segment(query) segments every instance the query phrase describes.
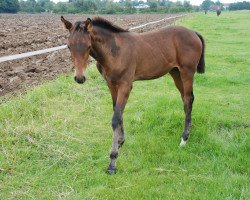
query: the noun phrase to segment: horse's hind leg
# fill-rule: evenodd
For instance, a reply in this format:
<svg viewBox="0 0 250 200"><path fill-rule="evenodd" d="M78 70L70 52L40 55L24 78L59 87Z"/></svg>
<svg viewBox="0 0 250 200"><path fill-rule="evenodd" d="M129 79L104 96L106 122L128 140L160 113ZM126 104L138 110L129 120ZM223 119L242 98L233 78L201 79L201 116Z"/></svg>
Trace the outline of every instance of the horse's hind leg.
<svg viewBox="0 0 250 200"><path fill-rule="evenodd" d="M184 130L182 136L180 145L185 145L188 138L192 123L191 113L192 111L192 105L194 100L193 89L193 81L194 73L190 72L183 72L183 71L180 73L183 84L183 97L185 116L185 121Z"/></svg>
<svg viewBox="0 0 250 200"><path fill-rule="evenodd" d="M181 95L183 101L184 91L183 86L183 82L182 82L179 70L176 66L175 68L174 68L169 72L173 79L175 84Z"/></svg>

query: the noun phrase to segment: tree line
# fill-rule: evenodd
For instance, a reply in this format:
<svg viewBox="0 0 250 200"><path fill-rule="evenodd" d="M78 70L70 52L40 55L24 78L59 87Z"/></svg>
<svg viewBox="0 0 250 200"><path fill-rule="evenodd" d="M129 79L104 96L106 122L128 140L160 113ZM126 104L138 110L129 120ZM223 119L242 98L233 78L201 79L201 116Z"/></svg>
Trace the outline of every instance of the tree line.
<svg viewBox="0 0 250 200"><path fill-rule="evenodd" d="M229 10L250 10L250 2L244 1L243 2L239 2L230 4L229 6Z"/></svg>
<svg viewBox="0 0 250 200"><path fill-rule="evenodd" d="M59 2L55 4L53 1L47 0L11 0L0 0L0 13L14 13L18 12L37 13L43 12L66 13L84 13L105 14L128 13L134 13L138 12L140 13L161 12L166 13L187 12L191 12L198 8L191 5L189 1L179 2L181 1L174 2L167 0L148 0L146 5L144 1L132 0L122 0L118 1L106 0L70 0L67 2ZM144 5L144 7L138 10L139 5Z"/></svg>
<svg viewBox="0 0 250 200"><path fill-rule="evenodd" d="M217 10L215 9L223 10L224 8L223 9L223 4L219 1L214 2L211 0L204 0L201 5L202 6L200 6L202 10L206 11L211 10ZM250 10L250 2L243 1L243 2L230 3L228 9L229 10Z"/></svg>
<svg viewBox="0 0 250 200"><path fill-rule="evenodd" d="M147 0L146 5L144 1L134 0L122 0L118 1L106 0L70 0L67 2L59 2L55 4L53 1L49 0L0 0L0 13L15 13L19 12L34 13L48 12L61 13L73 13L71 14L80 13L105 14L128 13L149 13L151 12L170 13L187 12L198 11L200 8L204 10L209 10L213 5L222 7L222 4L218 1L214 2L210 0L204 0L200 7L196 6L192 6L189 1L180 2L182 1L173 2L169 0ZM245 1L231 4L230 3L229 10L237 10L250 9L250 3Z"/></svg>
<svg viewBox="0 0 250 200"><path fill-rule="evenodd" d="M222 8L223 4L219 1L214 2L211 0L204 0L201 5L201 9L205 11L206 12L209 10L219 9L223 9L223 6Z"/></svg>

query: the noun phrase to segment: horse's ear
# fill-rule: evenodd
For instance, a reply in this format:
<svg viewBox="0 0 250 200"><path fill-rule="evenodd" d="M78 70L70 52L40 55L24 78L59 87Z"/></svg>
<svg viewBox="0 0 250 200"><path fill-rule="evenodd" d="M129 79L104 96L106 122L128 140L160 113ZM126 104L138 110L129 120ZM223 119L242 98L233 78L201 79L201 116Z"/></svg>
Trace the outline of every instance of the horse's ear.
<svg viewBox="0 0 250 200"><path fill-rule="evenodd" d="M63 16L61 16L61 20L64 24L64 27L69 30L72 28L72 23L66 20L65 20Z"/></svg>
<svg viewBox="0 0 250 200"><path fill-rule="evenodd" d="M87 32L91 32L93 30L93 26L92 21L90 18L86 18L88 19L85 21L85 29Z"/></svg>

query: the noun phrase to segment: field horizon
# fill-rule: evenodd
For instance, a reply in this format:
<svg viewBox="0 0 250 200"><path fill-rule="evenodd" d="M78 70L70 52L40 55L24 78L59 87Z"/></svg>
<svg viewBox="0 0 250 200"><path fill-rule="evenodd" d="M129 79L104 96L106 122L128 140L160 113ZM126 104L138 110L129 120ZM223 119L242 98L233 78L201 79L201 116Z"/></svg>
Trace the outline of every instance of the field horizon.
<svg viewBox="0 0 250 200"><path fill-rule="evenodd" d="M105 173L109 162L109 152L113 136L111 127L112 109L111 97L105 82L92 63L88 68L87 75L88 79L84 85L79 85L74 82L71 73L46 82L22 94L5 99L0 97L0 199L231 199L250 199L249 168L250 96L249 92L250 80L250 45L250 12L223 12L219 18L214 14L205 15L200 13L178 20L175 24L182 25L198 32L206 39L206 74L195 74L194 89L195 100L192 113L193 123L191 134L186 146L180 149L179 145L184 121L183 107L180 95L169 75L150 81L141 81L135 82L124 113L125 143L121 149L117 162L118 174L110 176Z"/></svg>

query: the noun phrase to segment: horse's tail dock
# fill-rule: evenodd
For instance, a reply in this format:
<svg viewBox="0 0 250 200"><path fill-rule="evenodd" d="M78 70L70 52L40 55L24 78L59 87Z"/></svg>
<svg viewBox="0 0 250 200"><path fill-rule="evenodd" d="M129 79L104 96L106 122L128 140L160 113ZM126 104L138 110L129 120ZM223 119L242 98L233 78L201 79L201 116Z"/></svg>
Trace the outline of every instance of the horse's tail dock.
<svg viewBox="0 0 250 200"><path fill-rule="evenodd" d="M198 64L197 71L199 73L204 73L205 71L205 42L203 38L200 34L196 32L197 35L200 39L202 43L202 53Z"/></svg>

